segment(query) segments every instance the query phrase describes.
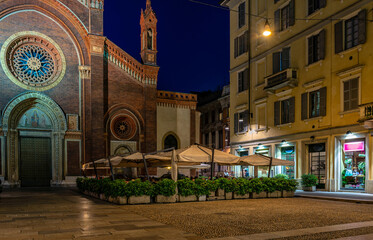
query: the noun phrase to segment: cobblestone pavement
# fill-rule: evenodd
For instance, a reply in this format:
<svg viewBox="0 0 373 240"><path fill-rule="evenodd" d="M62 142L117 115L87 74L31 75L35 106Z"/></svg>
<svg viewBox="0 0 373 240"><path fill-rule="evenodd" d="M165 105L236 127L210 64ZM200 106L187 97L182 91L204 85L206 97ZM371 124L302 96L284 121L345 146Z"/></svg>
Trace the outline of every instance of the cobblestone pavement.
<svg viewBox="0 0 373 240"><path fill-rule="evenodd" d="M127 209L98 200L83 196L76 192L69 190L36 189L35 191L22 189L17 191L7 192L0 193L0 239L8 240L17 239L87 239L91 240L98 239L102 240L106 239L139 240L159 240L163 239L182 240L190 240L201 239L192 234L188 234L171 226L163 224L131 212Z"/></svg>
<svg viewBox="0 0 373 240"><path fill-rule="evenodd" d="M205 238L217 238L234 240L239 239L328 239L373 233L373 205L369 204L360 204L335 201L299 198L293 198L291 199L255 199L205 202L187 203L146 205L132 206L123 206L122 208L150 218L153 220L166 224L171 224L180 229L194 233Z"/></svg>

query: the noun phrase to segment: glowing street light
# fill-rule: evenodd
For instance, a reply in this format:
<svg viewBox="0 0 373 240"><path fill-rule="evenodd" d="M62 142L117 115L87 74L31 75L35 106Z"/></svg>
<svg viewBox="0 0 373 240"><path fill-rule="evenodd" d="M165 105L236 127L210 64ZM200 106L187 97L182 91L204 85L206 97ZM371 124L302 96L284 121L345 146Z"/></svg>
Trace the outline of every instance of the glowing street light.
<svg viewBox="0 0 373 240"><path fill-rule="evenodd" d="M270 27L270 25L267 18L265 24L263 34L263 36L267 37L271 35L272 33Z"/></svg>

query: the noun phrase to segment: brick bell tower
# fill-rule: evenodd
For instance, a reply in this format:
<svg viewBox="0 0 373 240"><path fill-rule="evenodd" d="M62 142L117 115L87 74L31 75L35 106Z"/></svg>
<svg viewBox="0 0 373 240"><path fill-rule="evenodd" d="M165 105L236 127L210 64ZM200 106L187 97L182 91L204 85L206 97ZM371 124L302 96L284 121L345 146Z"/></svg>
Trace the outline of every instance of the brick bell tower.
<svg viewBox="0 0 373 240"><path fill-rule="evenodd" d="M140 21L141 31L141 56L143 64L155 66L157 65L157 19L155 14L151 6L151 0L146 0L146 7L145 11L141 9L141 17Z"/></svg>

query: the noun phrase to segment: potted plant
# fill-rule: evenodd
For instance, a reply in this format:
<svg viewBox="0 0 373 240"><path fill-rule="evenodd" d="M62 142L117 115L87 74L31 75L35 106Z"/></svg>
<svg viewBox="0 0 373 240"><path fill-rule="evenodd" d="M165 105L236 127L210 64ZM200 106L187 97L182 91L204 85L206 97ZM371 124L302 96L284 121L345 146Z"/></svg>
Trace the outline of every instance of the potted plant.
<svg viewBox="0 0 373 240"><path fill-rule="evenodd" d="M131 181L127 183L125 191L126 195L128 198L128 204L143 204L150 203L151 201L151 196L153 192L153 184L148 181L144 181L143 183L140 179L136 179Z"/></svg>
<svg viewBox="0 0 373 240"><path fill-rule="evenodd" d="M154 194L156 197L156 202L159 203L172 203L176 202L177 198L176 197L176 182L170 179L163 179L155 184L154 187Z"/></svg>
<svg viewBox="0 0 373 240"><path fill-rule="evenodd" d="M239 178L237 179L231 180L234 181L235 188L233 196L234 199L246 199L250 198L250 192L252 192L249 179L244 178Z"/></svg>
<svg viewBox="0 0 373 240"><path fill-rule="evenodd" d="M210 186L211 182L211 181L204 178L199 178L194 181L195 183L194 188L195 194L197 197L199 202L200 201L206 201L206 196L210 194L210 188L213 186Z"/></svg>
<svg viewBox="0 0 373 240"><path fill-rule="evenodd" d="M292 179L278 179L278 187L282 192L282 197L286 198L293 197L294 197L295 191L297 189L298 183L296 180Z"/></svg>
<svg viewBox="0 0 373 240"><path fill-rule="evenodd" d="M254 199L261 198L265 198L267 197L267 193L264 190L264 186L263 182L259 179L258 178L254 178L250 180L250 184L252 192L252 196L250 196Z"/></svg>
<svg viewBox="0 0 373 240"><path fill-rule="evenodd" d="M311 174L305 174L301 176L302 180L302 186L304 191L316 191L316 184L317 186L318 179L315 175Z"/></svg>
<svg viewBox="0 0 373 240"><path fill-rule="evenodd" d="M197 197L195 193L195 182L188 178L185 178L177 181L178 193L178 199L180 202L184 202L197 201Z"/></svg>

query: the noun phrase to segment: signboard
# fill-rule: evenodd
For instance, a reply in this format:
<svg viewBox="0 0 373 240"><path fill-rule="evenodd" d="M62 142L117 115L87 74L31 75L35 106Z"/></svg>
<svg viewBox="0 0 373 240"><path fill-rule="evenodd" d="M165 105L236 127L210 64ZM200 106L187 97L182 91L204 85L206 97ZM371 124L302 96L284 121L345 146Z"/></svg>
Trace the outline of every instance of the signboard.
<svg viewBox="0 0 373 240"><path fill-rule="evenodd" d="M363 151L365 150L365 144L362 140L361 142L353 142L345 143L343 146L344 152L348 152Z"/></svg>

